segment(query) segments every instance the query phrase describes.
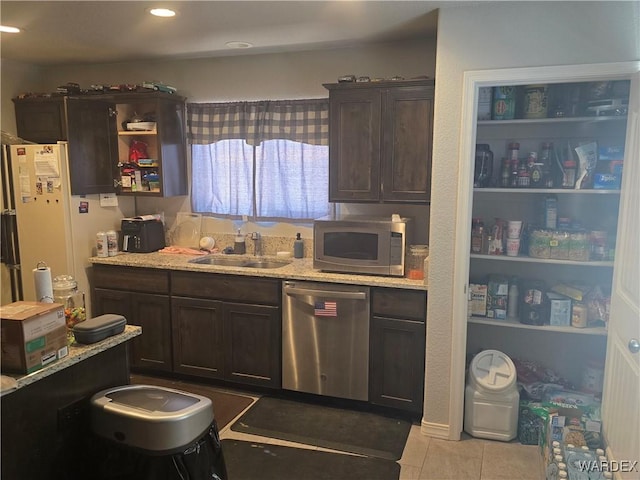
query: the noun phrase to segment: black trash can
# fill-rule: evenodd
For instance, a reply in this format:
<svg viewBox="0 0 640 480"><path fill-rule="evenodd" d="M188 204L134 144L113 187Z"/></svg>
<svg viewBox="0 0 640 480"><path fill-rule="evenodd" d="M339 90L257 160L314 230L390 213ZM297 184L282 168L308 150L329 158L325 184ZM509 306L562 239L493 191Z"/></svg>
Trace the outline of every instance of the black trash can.
<svg viewBox="0 0 640 480"><path fill-rule="evenodd" d="M94 477L103 480L227 480L227 473L211 400L202 396L164 387L144 385L127 385L101 391L93 396L90 403L91 429L95 437L94 455L96 459Z"/></svg>

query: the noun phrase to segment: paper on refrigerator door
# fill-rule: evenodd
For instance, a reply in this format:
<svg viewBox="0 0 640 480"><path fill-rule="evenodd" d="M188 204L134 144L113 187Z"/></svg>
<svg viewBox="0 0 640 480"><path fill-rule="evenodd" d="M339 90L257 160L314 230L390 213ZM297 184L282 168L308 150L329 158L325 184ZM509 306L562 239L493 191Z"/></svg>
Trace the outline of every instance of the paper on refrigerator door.
<svg viewBox="0 0 640 480"><path fill-rule="evenodd" d="M31 184L29 175L19 175L19 189L21 198L23 203L28 203L31 199Z"/></svg>
<svg viewBox="0 0 640 480"><path fill-rule="evenodd" d="M34 163L35 175L38 177L59 177L60 173L59 164L57 156L52 150L46 149L34 152Z"/></svg>

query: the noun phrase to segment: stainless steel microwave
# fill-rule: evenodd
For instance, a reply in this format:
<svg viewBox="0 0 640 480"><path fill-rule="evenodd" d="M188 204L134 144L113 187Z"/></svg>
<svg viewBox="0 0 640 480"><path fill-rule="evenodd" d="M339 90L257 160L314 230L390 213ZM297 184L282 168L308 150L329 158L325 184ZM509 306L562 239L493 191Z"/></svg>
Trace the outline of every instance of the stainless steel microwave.
<svg viewBox="0 0 640 480"><path fill-rule="evenodd" d="M412 219L398 216L388 218L360 216L325 217L314 221L314 255L313 268L324 271L393 276L404 276L406 251L412 237Z"/></svg>

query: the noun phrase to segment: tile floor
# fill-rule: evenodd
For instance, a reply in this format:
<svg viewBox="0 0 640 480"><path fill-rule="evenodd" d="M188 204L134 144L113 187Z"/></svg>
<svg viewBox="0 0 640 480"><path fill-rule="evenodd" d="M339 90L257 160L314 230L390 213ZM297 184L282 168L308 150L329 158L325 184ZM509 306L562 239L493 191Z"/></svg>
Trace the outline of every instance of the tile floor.
<svg viewBox="0 0 640 480"><path fill-rule="evenodd" d="M541 460L536 446L524 446L517 442L508 443L474 438L466 435L461 441L450 441L431 438L421 434L419 424L415 423L411 428L403 454L399 462L401 466L400 480L544 480ZM236 432L230 429L235 419L220 431L220 438L225 439L233 439L329 451L332 450L264 437ZM363 480L354 475L350 480Z"/></svg>

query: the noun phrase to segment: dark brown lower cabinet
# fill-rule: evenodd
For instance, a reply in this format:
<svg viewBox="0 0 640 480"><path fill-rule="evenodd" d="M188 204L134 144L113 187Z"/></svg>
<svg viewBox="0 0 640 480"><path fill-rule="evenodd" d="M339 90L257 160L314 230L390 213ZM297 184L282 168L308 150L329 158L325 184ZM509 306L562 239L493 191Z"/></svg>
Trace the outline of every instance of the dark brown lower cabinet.
<svg viewBox="0 0 640 480"><path fill-rule="evenodd" d="M281 280L270 278L142 268L93 265L93 314L116 313L124 315L130 324L142 326L142 335L129 341L131 366L134 371L168 372L280 390L282 365L281 344ZM392 288L374 287L371 291L370 355L369 368L369 400L372 404L394 408L417 414L422 413L423 405L427 292Z"/></svg>
<svg viewBox="0 0 640 480"><path fill-rule="evenodd" d="M174 372L203 377L226 380L237 383L277 388L281 387L280 334L280 309L276 306L254 305L184 297L172 297L172 314L173 368Z"/></svg>
<svg viewBox="0 0 640 480"><path fill-rule="evenodd" d="M226 376L228 380L241 383L276 388L281 388L281 331L280 308L273 306L253 305L234 303L224 303L225 352Z"/></svg>
<svg viewBox="0 0 640 480"><path fill-rule="evenodd" d="M171 318L170 299L168 293L168 273L160 270L94 265L93 270L93 296L92 305L94 316L109 313L121 314L126 318L128 324L142 326L142 335L135 337L130 343L130 365L134 371L157 371L166 372L172 370L171 329Z"/></svg>
<svg viewBox="0 0 640 480"><path fill-rule="evenodd" d="M281 357L280 280L255 277L173 271L171 275L173 355L173 368L175 372L203 377L221 379L231 382L277 389L281 388Z"/></svg>
<svg viewBox="0 0 640 480"><path fill-rule="evenodd" d="M400 409L415 413L421 413L423 408L426 329L426 292L383 288L372 289L372 315L370 331L370 356L369 401L374 404Z"/></svg>
<svg viewBox="0 0 640 480"><path fill-rule="evenodd" d="M215 300L200 299L181 297L172 297L172 332L173 354L173 372L203 377L220 379L224 378L225 344L223 330L223 303Z"/></svg>

